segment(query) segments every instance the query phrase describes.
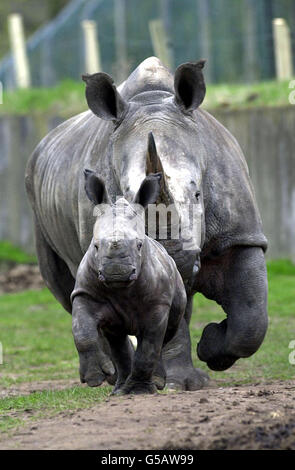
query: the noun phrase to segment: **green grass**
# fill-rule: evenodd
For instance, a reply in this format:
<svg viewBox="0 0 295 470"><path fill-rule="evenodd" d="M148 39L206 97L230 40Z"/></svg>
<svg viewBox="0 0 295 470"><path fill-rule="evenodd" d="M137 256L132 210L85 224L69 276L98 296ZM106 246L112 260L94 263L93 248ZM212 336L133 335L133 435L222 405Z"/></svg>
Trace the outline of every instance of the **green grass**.
<svg viewBox="0 0 295 470"><path fill-rule="evenodd" d="M37 262L36 257L32 255L30 255L24 252L21 248L14 246L11 242L7 241L0 241L0 263L4 262L21 263L28 264Z"/></svg>
<svg viewBox="0 0 295 470"><path fill-rule="evenodd" d="M47 289L39 291L27 291L15 294L7 294L0 296L0 340L3 346L4 362L0 367L0 389L15 387L21 383L49 380L53 384L56 379L78 379L78 357L75 349L71 331L71 317L56 301ZM288 357L291 351L289 347L290 341L295 339L295 265L286 260L268 262L269 294L269 328L264 342L258 352L250 358L240 360L226 372L213 372L208 370L205 364L196 360L195 364L210 373L211 378L217 380L220 386L294 378L295 366L289 364ZM105 399L109 395L110 387L104 387L93 389L82 386L61 390L37 392L27 395L0 399L0 430L4 431L21 425L40 416L44 416L70 409L85 408ZM196 345L206 324L212 321L220 321L225 317L222 309L214 302L208 300L198 294L195 298L195 306L191 326L193 358L196 358Z"/></svg>
<svg viewBox="0 0 295 470"><path fill-rule="evenodd" d="M56 301L47 289L39 291L26 291L15 294L5 294L0 297L1 325L0 340L3 346L4 364L0 366L0 386L8 386L15 383L28 382L39 380L74 378L78 376L78 360L73 341L71 329L71 317Z"/></svg>
<svg viewBox="0 0 295 470"><path fill-rule="evenodd" d="M0 107L0 114L21 114L46 112L50 112L61 115L69 116L83 111L87 109L87 106L85 96L85 86L83 82L76 82L72 80L64 80L56 86L51 88L41 88L21 89L3 93L3 103Z"/></svg>
<svg viewBox="0 0 295 470"><path fill-rule="evenodd" d="M87 109L85 97L85 84L81 81L66 80L61 82L56 86L51 88L34 88L26 90L22 89L9 92L4 92L3 103L0 107L0 114L20 114L48 112L60 115L66 117L79 113ZM206 96L203 107L208 109L219 108L243 108L261 106L273 106L290 105L288 98L291 89L289 89L289 81L267 81L248 85L240 84L228 84L208 85Z"/></svg>
<svg viewBox="0 0 295 470"><path fill-rule="evenodd" d="M290 105L288 100L290 92L292 91L289 87L289 81L283 81L279 82L275 81L267 81L247 85L241 84L221 84L212 86L208 85L206 95L203 106L208 109L221 108L228 108L232 109L271 106L283 106Z"/></svg>
<svg viewBox="0 0 295 470"><path fill-rule="evenodd" d="M51 416L55 414L72 410L83 409L88 408L105 400L109 395L111 390L111 386L105 386L98 388L92 389L86 387L74 387L63 390L35 392L24 396L10 397L0 400L0 432L7 431L12 428L14 428L29 420L32 421L44 416Z"/></svg>

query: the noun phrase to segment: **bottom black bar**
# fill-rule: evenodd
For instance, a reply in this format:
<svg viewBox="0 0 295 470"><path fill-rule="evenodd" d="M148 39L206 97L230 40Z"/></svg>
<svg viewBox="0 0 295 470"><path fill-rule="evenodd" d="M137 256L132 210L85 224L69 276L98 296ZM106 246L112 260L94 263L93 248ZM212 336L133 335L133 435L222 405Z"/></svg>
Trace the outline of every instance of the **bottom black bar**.
<svg viewBox="0 0 295 470"><path fill-rule="evenodd" d="M35 464L47 464L56 463L60 464L64 458L67 463L67 467L73 463L76 466L81 464L85 469L85 465L91 464L100 469L107 467L118 466L124 468L138 469L143 467L160 466L166 468L176 465L181 467L200 468L199 465L206 465L206 467L211 464L223 465L231 464L240 466L249 463L266 465L268 458L272 465L281 465L294 458L294 452L290 451L275 451L271 450L261 451L260 450L254 451L226 451L179 450L82 450L64 451L60 450L40 451L4 450L0 452L0 458L9 458L10 466L13 462L18 461L23 465L29 461L31 469Z"/></svg>

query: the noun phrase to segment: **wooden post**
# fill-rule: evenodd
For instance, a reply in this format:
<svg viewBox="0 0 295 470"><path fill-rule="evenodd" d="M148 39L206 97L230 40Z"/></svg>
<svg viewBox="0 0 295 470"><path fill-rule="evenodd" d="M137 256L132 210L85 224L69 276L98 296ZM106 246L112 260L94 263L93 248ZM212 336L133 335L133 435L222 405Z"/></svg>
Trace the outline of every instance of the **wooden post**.
<svg viewBox="0 0 295 470"><path fill-rule="evenodd" d="M205 69L206 77L206 83L212 82L213 64L212 56L211 35L211 22L212 22L210 10L210 6L207 0L200 0L196 2L198 18L198 25L199 37L201 48L201 56L198 58L203 58L207 60Z"/></svg>
<svg viewBox="0 0 295 470"><path fill-rule="evenodd" d="M291 44L290 31L285 19L281 18L275 18L273 21L273 32L274 44L275 60L277 80L281 80L290 79L292 76L292 55Z"/></svg>
<svg viewBox="0 0 295 470"><path fill-rule="evenodd" d="M160 5L161 17L166 35L166 42L170 60L170 64L171 68L174 68L174 63L175 59L174 54L174 50L172 38L172 16L171 18L172 10L172 1L170 0L160 0Z"/></svg>
<svg viewBox="0 0 295 470"><path fill-rule="evenodd" d="M256 17L255 19L256 10L255 6L256 0L248 0L247 6L244 10L244 16L243 23L244 21L245 32L243 40L244 46L243 62L244 68L244 77L247 82L252 82L258 78L258 73L257 56L256 31Z"/></svg>
<svg viewBox="0 0 295 470"><path fill-rule="evenodd" d="M149 28L152 42L155 55L156 55L167 68L172 69L172 62L167 44L167 37L163 23L161 19L156 19L149 22Z"/></svg>
<svg viewBox="0 0 295 470"><path fill-rule="evenodd" d="M99 44L97 36L97 29L96 22L91 20L82 20L82 27L84 35L85 53L85 72L91 74L96 73L101 71L101 67L100 52Z"/></svg>
<svg viewBox="0 0 295 470"><path fill-rule="evenodd" d="M24 31L22 17L20 14L10 14L8 17L8 27L11 47L12 53L14 60L15 74L16 84L18 88L29 88L31 84L30 70L26 50Z"/></svg>
<svg viewBox="0 0 295 470"><path fill-rule="evenodd" d="M127 42L126 17L126 0L115 0L114 5L114 15L115 37L116 59L116 79L118 83L120 83L125 80L128 76L129 69L128 65Z"/></svg>

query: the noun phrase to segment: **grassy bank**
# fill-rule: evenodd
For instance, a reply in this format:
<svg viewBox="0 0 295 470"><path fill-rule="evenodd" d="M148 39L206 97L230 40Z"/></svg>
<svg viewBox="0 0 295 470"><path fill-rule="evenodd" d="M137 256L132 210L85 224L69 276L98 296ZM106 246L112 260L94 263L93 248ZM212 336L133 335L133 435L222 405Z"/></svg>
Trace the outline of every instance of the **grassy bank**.
<svg viewBox="0 0 295 470"><path fill-rule="evenodd" d="M11 242L7 241L0 241L0 264L3 263L20 263L29 264L36 263L37 261L36 257L25 252L20 248L12 244Z"/></svg>
<svg viewBox="0 0 295 470"><path fill-rule="evenodd" d="M0 389L10 390L24 383L49 380L52 385L56 379L78 379L78 358L73 342L71 330L71 318L55 300L47 289L39 291L27 291L15 294L5 294L0 297L1 324L0 337L3 346L4 360L0 368ZM266 338L260 350L251 358L240 360L229 370L221 373L209 371L210 375L221 386L291 378L294 377L295 367L289 363L288 358L290 353L289 344L295 337L295 298L294 294L295 276L295 266L287 261L270 261L268 265L269 291L269 312L270 322ZM102 387L98 389L91 389L84 386L76 387L69 386L66 390L48 390L0 399L0 429L5 430L41 416L73 409L88 407L100 400L105 400L110 391L110 387ZM211 321L221 321L225 315L217 304L198 294L195 298L195 306L191 326L193 357L196 358L196 344L205 325ZM208 371L206 365L196 360L197 365Z"/></svg>
<svg viewBox="0 0 295 470"><path fill-rule="evenodd" d="M88 109L85 98L85 86L83 82L77 82L70 80L66 80L54 87L50 88L37 88L26 90L18 90L11 92L4 93L3 103L0 107L0 114L26 114L36 112L48 112L61 115L70 116ZM240 108L246 108L260 106L278 106L289 105L288 97L291 90L289 87L289 81L275 82L277 81L268 81L249 85L237 84L228 84L208 85L206 97L202 106L207 109L220 108L227 108L231 109Z"/></svg>

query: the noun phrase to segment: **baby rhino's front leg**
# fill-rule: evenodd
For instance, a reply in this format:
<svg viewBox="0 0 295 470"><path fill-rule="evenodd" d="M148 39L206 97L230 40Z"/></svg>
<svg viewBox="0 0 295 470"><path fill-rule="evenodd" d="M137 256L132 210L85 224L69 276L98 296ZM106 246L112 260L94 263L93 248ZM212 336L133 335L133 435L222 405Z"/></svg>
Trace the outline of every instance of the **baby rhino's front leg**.
<svg viewBox="0 0 295 470"><path fill-rule="evenodd" d="M159 363L161 356L161 352L166 331L169 312L169 308L162 306L155 310L146 314L142 321L140 332L137 336L138 345L134 357L131 373L126 380L124 385L117 389L115 394L142 394L146 393L151 394L156 393L157 389L156 385L153 381L153 376Z"/></svg>
<svg viewBox="0 0 295 470"><path fill-rule="evenodd" d="M94 302L87 298L82 296L76 296L73 301L72 318L72 330L76 347L79 355L80 365L80 379L82 383L86 383L92 387L99 386L105 379L115 374L115 369L110 358L107 354L105 341L101 332L98 327L97 314L97 310L98 306Z"/></svg>

